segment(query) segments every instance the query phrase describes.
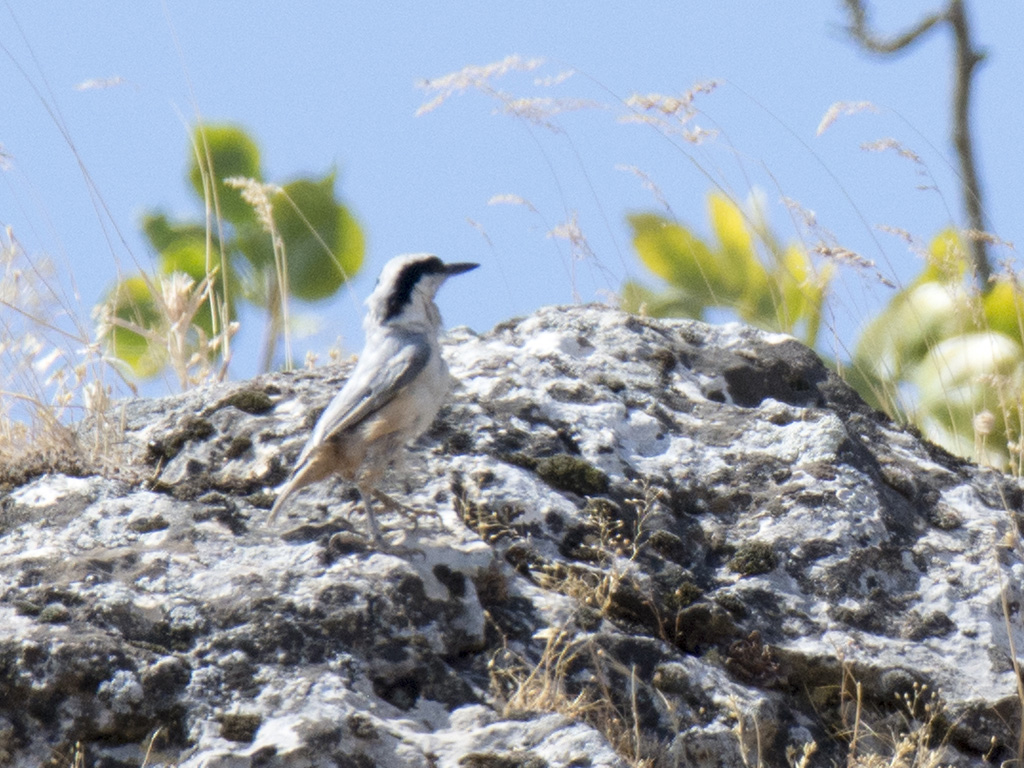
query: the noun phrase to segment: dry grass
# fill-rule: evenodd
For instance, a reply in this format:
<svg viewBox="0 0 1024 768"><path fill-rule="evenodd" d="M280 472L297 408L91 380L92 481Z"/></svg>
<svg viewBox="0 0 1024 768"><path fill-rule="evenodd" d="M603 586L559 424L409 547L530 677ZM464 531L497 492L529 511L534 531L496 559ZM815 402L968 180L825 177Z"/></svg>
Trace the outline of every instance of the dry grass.
<svg viewBox="0 0 1024 768"><path fill-rule="evenodd" d="M492 692L501 703L504 715L512 718L534 712L555 712L593 726L632 767L645 768L665 764L665 745L653 742L642 730L638 696L641 691L648 701L655 700L668 718L676 718L675 707L665 695L607 654L593 636L566 627L550 627L535 634L533 639L545 641L538 661L532 664L505 648L494 656L490 664ZM844 768L939 768L951 759L946 745L951 731L940 694L916 683L911 692L896 697L896 709L867 706L862 685L854 676L851 665L843 662L837 713L821 713L824 720L838 724L833 739L845 748ZM628 565L644 550L644 525L653 512L658 497L648 489L633 502L637 507L637 524L628 532L622 522L596 511L591 515L598 528L593 555L603 567L550 566L536 573L538 584L570 597L607 617L618 586L630 578ZM744 767L753 768L777 762L778 756L768 754L762 723L734 701L729 711ZM789 750L785 761L796 768L818 765L819 744L811 742Z"/></svg>
<svg viewBox="0 0 1024 768"><path fill-rule="evenodd" d="M867 112L877 113L878 109L875 105L868 101L848 102L843 101L833 103L828 109L819 124L816 130L816 135L820 136L839 119L840 116L858 114L858 113Z"/></svg>
<svg viewBox="0 0 1024 768"><path fill-rule="evenodd" d="M842 763L830 763L848 768L939 768L948 764L952 756L946 747L951 729L945 717L940 694L915 684L913 691L896 697L897 712L887 714L872 710L864 703L862 686L852 675L849 665L844 663L838 716L842 725L833 738L846 748ZM730 712L735 722L734 732L739 743L744 764L749 768L775 762L774 757L765 754L757 719L744 712L735 702ZM817 742L807 742L801 748L789 747L785 761L794 768L808 768L817 764L812 758L820 752Z"/></svg>
<svg viewBox="0 0 1024 768"><path fill-rule="evenodd" d="M10 227L0 235L0 326L3 340L0 344L3 376L0 406L0 489L12 489L41 474L59 472L75 475L119 473L125 466L121 423L114 406L115 396L136 389L122 374L126 364L105 351L114 331L130 331L144 338L156 360L166 361L182 390L226 375L231 355L230 342L239 325L228 321L227 280L218 291L213 288L219 271L217 255L213 252L214 228L220 226L216 200L207 198L207 274L198 282L182 272L139 277L152 300L155 319L144 320L118 307L118 291L92 310L92 327L81 321L85 314L48 258L25 253ZM195 320L202 308L209 307L215 331L210 337ZM204 173L204 182L210 191L215 187ZM206 156L202 148L195 147L198 157Z"/></svg>
<svg viewBox="0 0 1024 768"><path fill-rule="evenodd" d="M869 274L879 285L892 289L897 286L881 272L874 261L841 245L838 237L819 222L817 215L794 199L783 196L780 201L789 211L800 234L801 240L806 243L810 250L841 267L851 267L863 274Z"/></svg>
<svg viewBox="0 0 1024 768"><path fill-rule="evenodd" d="M720 84L714 81L696 85L679 96L671 96L658 93L634 94L624 100L627 112L619 118L620 122L644 124L653 127L666 136L679 136L691 144L698 144L717 137L719 131L706 129L693 123L699 113L694 102L699 95L712 93Z"/></svg>
<svg viewBox="0 0 1024 768"><path fill-rule="evenodd" d="M218 358L225 343L237 329L237 323L229 324L225 332L211 337L194 321L203 305L216 300L212 287L215 273L208 275L197 284L192 277L182 272L174 272L169 275L143 276L154 302L157 315L156 323L146 323L118 316L116 309L118 300L116 292L110 301L100 305L96 314L97 332L100 338L111 338L115 328L127 330L145 339L154 354L160 354L170 367L183 391L210 380L214 375L213 362Z"/></svg>
<svg viewBox="0 0 1024 768"><path fill-rule="evenodd" d="M75 311L67 297L57 288L56 271L46 259L29 257L23 250L10 227L0 237L0 259L4 273L0 277L0 357L3 374L0 408L0 489L12 489L37 476L53 471L79 476L112 468L118 464L120 436L118 420L110 412L111 386L106 379L114 378L109 363L84 328L77 324ZM70 426L72 421L91 416L89 432Z"/></svg>
<svg viewBox="0 0 1024 768"><path fill-rule="evenodd" d="M491 84L492 81L514 71L534 71L544 63L540 58L526 59L518 55L510 55L501 61L479 66L467 66L455 72L440 77L422 80L417 86L429 94L433 94L432 98L419 107L416 114L420 115L433 111L450 98L471 89L478 90L485 93L496 93Z"/></svg>
<svg viewBox="0 0 1024 768"><path fill-rule="evenodd" d="M591 635L577 635L567 627L550 627L535 634L534 638L546 642L538 660L534 665L506 648L494 655L489 666L493 693L502 704L504 716L514 717L533 712L555 712L593 726L632 767L648 768L657 764L662 748L641 731L637 692L642 690L648 697L662 702L669 713L673 708L653 686L637 677L636 670L628 668L609 656ZM598 506L591 507L591 517L597 530L595 540L590 546L595 557L605 562L605 567L595 569L552 565L537 573L539 583L604 614L609 610L613 595L621 581L629 578L628 565L642 552L645 524L653 513L659 495L649 486L631 502L636 508L636 521L629 531L624 523ZM622 695L622 681L627 685L626 696ZM628 562L624 568L620 561L623 557Z"/></svg>
<svg viewBox="0 0 1024 768"><path fill-rule="evenodd" d="M66 749L57 749L46 765L52 768L84 768L91 763L88 756L87 745L79 741ZM142 755L138 768L147 768L155 763L150 762L155 758L160 760L158 764L167 768L174 768L178 763L177 759L168 759L169 756L161 755L156 747L157 741L165 734L162 727L156 729L140 748Z"/></svg>
<svg viewBox="0 0 1024 768"><path fill-rule="evenodd" d="M944 726L943 707L939 694L915 683L913 692L897 696L901 723L884 731L869 727L864 723L860 683L855 683L856 698L852 705L854 715L849 733L848 768L938 768L948 763L949 757L945 748L948 732L941 737L937 732Z"/></svg>
<svg viewBox="0 0 1024 768"><path fill-rule="evenodd" d="M290 292L286 250L283 238L278 230L273 217L273 197L284 192L280 186L246 178L233 177L225 180L226 185L240 190L242 198L251 206L263 230L271 239L276 277L274 295L268 297L268 308L270 312L270 325L267 336L275 337L279 334L283 336L285 352L285 368L290 371L294 365L291 344L292 328L289 296ZM263 366L265 371L269 366L272 348L268 344L268 349L264 357Z"/></svg>
<svg viewBox="0 0 1024 768"><path fill-rule="evenodd" d="M1018 608L1011 606L1007 586L1002 581L1002 570L999 566L999 551L992 553L997 563L997 571L1000 575L1000 602L1017 689L1017 697L1019 704L1019 719L1016 725L1017 740L1016 745L1016 765L1024 765L1024 669L1018 656L1014 633L1014 616L1020 622L1020 613ZM1004 497L1003 504L1009 519L1006 533L997 548L1002 547L1008 550L1019 550L1021 542L1015 515Z"/></svg>
<svg viewBox="0 0 1024 768"><path fill-rule="evenodd" d="M645 483L636 497L627 501L635 510L636 520L629 526L609 508L599 503L591 503L586 509L597 534L580 546L588 551L588 559L598 564L595 568L574 564L555 563L539 570L536 577L541 585L570 597L606 616L610 614L617 593L624 582L632 586L634 579L631 573L631 566L640 554L646 542L646 527L660 498L660 491Z"/></svg>
<svg viewBox="0 0 1024 768"><path fill-rule="evenodd" d="M219 272L226 278L227 255L224 250L224 220L221 213L214 173L212 154L207 141L207 136L197 109L196 114L199 130L191 134L192 148L203 185L203 199L205 218L205 265L203 283L212 287L214 276ZM221 291L207 290L207 300L210 311L212 337L218 340L215 348L208 348L205 352L220 355L220 366L216 376L217 380L223 380L226 376L232 358L231 339L237 328L229 322L232 300L230 280L223 279ZM207 358L207 365L212 364L212 358Z"/></svg>
<svg viewBox="0 0 1024 768"><path fill-rule="evenodd" d="M490 664L492 692L503 703L502 710L505 717L515 718L538 712L556 712L570 719L586 723L602 734L611 746L634 768L650 768L656 764L662 746L644 735L641 729L637 693L640 688L656 693L649 684L638 679L635 669L627 669L613 659L589 637L577 637L565 629L548 628L534 636L546 641L539 662L532 666L508 650L498 653ZM619 683L627 680L626 705L615 703L624 699ZM584 667L587 671L585 682L574 679Z"/></svg>
<svg viewBox="0 0 1024 768"><path fill-rule="evenodd" d="M518 55L511 55L499 61L483 65L472 65L439 77L421 81L416 85L432 97L416 110L416 115L420 116L435 110L451 98L471 90L483 94L497 102L496 112L510 115L524 120L528 123L548 129L556 133L562 133L562 129L552 120L555 116L563 113L604 108L600 102L585 98L541 96L523 96L512 94L497 87L493 82L514 72L529 72L537 70L546 62L540 58L526 59ZM566 70L551 76L534 78L532 85L543 88L551 88L562 84L574 75L573 70Z"/></svg>

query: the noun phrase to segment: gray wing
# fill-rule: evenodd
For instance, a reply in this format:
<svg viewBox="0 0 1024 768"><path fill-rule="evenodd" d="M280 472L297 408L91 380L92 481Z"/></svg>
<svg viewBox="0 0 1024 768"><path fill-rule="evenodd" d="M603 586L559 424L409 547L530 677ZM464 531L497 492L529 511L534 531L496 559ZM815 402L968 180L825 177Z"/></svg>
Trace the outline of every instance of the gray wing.
<svg viewBox="0 0 1024 768"><path fill-rule="evenodd" d="M432 353L431 346L423 334L388 335L371 350L368 343L349 379L324 411L297 462L300 467L315 448L339 433L352 428L387 404L426 367Z"/></svg>

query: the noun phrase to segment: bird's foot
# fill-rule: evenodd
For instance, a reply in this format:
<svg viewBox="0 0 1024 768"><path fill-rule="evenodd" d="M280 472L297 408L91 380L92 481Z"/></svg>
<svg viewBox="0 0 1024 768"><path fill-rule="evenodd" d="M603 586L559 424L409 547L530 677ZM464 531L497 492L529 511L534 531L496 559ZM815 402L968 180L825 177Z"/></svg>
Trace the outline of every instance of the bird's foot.
<svg viewBox="0 0 1024 768"><path fill-rule="evenodd" d="M373 497L384 505L389 510L403 515L412 520L413 530L418 530L419 518L427 513L422 510L418 510L403 504L387 494L376 489L372 491ZM434 513L443 531L447 530L441 517L435 510Z"/></svg>
<svg viewBox="0 0 1024 768"><path fill-rule="evenodd" d="M373 490L372 493L375 499L382 503L386 509L404 515L412 520L414 530L418 529L418 520L421 513L417 510L403 504L387 494L378 490Z"/></svg>

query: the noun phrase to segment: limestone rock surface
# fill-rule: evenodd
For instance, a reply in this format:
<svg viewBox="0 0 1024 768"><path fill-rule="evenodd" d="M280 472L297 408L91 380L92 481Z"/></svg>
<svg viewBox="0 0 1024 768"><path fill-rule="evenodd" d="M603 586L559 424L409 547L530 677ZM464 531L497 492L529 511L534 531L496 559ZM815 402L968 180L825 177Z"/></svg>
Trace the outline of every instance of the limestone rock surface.
<svg viewBox="0 0 1024 768"><path fill-rule="evenodd" d="M882 752L924 722L945 764L984 765L1014 757L1021 724L1016 649L1024 648L1020 523L1024 495L1018 481L961 461L875 413L799 342L741 326L644 319L602 307L556 307L479 334L457 328L446 338L445 353L458 384L431 431L415 445L387 491L419 514L381 514L390 550L370 550L355 489L330 480L300 492L273 529L264 524L274 488L283 481L317 417L352 366L271 376L123 405L124 452L142 479L43 475L0 499L0 766L72 766L77 749L87 766L353 766L485 767L790 765L814 742L810 765L842 764L850 749Z"/></svg>

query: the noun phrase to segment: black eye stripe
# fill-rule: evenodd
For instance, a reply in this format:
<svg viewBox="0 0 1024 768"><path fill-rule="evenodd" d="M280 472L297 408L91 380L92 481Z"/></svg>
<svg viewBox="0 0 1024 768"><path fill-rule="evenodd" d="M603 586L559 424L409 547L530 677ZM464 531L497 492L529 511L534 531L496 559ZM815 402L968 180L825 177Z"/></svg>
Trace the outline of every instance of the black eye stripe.
<svg viewBox="0 0 1024 768"><path fill-rule="evenodd" d="M412 293L419 281L424 275L443 273L445 264L436 255L431 257L415 261L405 265L399 273L395 281L394 286L387 300L384 322L397 316L408 303Z"/></svg>

